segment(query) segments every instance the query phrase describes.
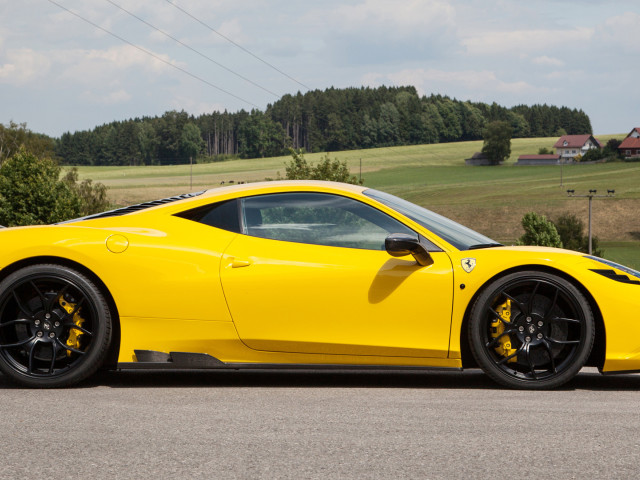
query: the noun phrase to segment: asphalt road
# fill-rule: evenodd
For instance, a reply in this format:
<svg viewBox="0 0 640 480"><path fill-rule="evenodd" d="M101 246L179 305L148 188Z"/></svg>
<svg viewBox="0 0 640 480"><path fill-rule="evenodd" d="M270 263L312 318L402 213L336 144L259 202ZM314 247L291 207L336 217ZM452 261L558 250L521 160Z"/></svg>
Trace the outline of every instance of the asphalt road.
<svg viewBox="0 0 640 480"><path fill-rule="evenodd" d="M562 390L543 392L510 391L498 387L478 371L415 373L188 372L176 373L138 372L101 374L78 389L36 391L15 388L0 375L0 478L179 479L321 479L344 478L354 479L589 478L637 479L640 475L640 375L604 377L588 369Z"/></svg>

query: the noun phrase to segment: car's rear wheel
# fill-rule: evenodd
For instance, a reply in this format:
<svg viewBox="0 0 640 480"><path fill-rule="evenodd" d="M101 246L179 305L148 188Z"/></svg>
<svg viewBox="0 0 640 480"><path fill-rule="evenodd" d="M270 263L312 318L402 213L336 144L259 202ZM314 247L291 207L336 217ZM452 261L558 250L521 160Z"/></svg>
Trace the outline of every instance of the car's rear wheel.
<svg viewBox="0 0 640 480"><path fill-rule="evenodd" d="M506 275L489 284L480 294L472 310L469 325L469 334L473 355L480 366L491 378L508 387L526 389L545 389L558 387L573 378L583 366L591 351L595 336L593 313L584 295L572 284L561 277L544 272L524 271Z"/></svg>
<svg viewBox="0 0 640 480"><path fill-rule="evenodd" d="M0 283L0 370L17 383L25 386L44 388L69 386L86 378L97 370L106 357L111 337L111 315L103 294L87 276L73 269L57 265L42 264L25 267L11 274Z"/></svg>

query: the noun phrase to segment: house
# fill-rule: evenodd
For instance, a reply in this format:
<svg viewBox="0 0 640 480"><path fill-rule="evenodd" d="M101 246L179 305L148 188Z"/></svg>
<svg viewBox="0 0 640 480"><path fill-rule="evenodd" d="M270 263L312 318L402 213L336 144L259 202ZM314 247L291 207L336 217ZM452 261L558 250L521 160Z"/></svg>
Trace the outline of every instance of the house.
<svg viewBox="0 0 640 480"><path fill-rule="evenodd" d="M520 166L523 165L556 165L560 163L561 156L558 154L528 154L524 155L520 155L517 161L514 165Z"/></svg>
<svg viewBox="0 0 640 480"><path fill-rule="evenodd" d="M557 154L561 156L563 160L572 159L579 155L584 155L589 149L601 148L601 143L590 134L586 134L584 135L562 135L554 145Z"/></svg>
<svg viewBox="0 0 640 480"><path fill-rule="evenodd" d="M636 157L640 157L640 127L636 127L631 131L618 147L620 154L627 158Z"/></svg>

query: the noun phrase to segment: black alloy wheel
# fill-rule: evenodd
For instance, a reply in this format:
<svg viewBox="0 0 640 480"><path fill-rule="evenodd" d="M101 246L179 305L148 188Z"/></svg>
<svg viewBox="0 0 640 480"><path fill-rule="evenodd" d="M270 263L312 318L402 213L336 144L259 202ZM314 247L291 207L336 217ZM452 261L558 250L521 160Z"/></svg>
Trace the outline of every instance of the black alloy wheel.
<svg viewBox="0 0 640 480"><path fill-rule="evenodd" d="M505 386L522 389L547 389L557 387L567 382L577 374L587 360L593 345L595 332L593 314L585 297L575 286L561 277L544 272L526 271L506 275L494 281L483 290L473 307L469 324L469 331L473 355L480 366L491 378Z"/></svg>
<svg viewBox="0 0 640 480"><path fill-rule="evenodd" d="M11 274L0 283L0 370L14 381L24 386L40 388L62 387L74 384L86 378L97 370L106 356L111 338L111 315L104 296L91 280L81 273L63 266L42 264L26 267Z"/></svg>

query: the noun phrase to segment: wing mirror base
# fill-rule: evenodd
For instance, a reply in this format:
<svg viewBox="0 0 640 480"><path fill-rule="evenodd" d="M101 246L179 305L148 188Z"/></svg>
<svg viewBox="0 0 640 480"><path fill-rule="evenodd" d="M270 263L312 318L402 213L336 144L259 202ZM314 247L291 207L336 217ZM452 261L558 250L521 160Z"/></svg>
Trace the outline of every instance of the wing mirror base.
<svg viewBox="0 0 640 480"><path fill-rule="evenodd" d="M385 248L388 254L394 257L401 257L409 255L412 255L418 264L422 266L427 266L433 264L433 260L427 250L417 237L406 234L397 233L388 235L385 240Z"/></svg>

